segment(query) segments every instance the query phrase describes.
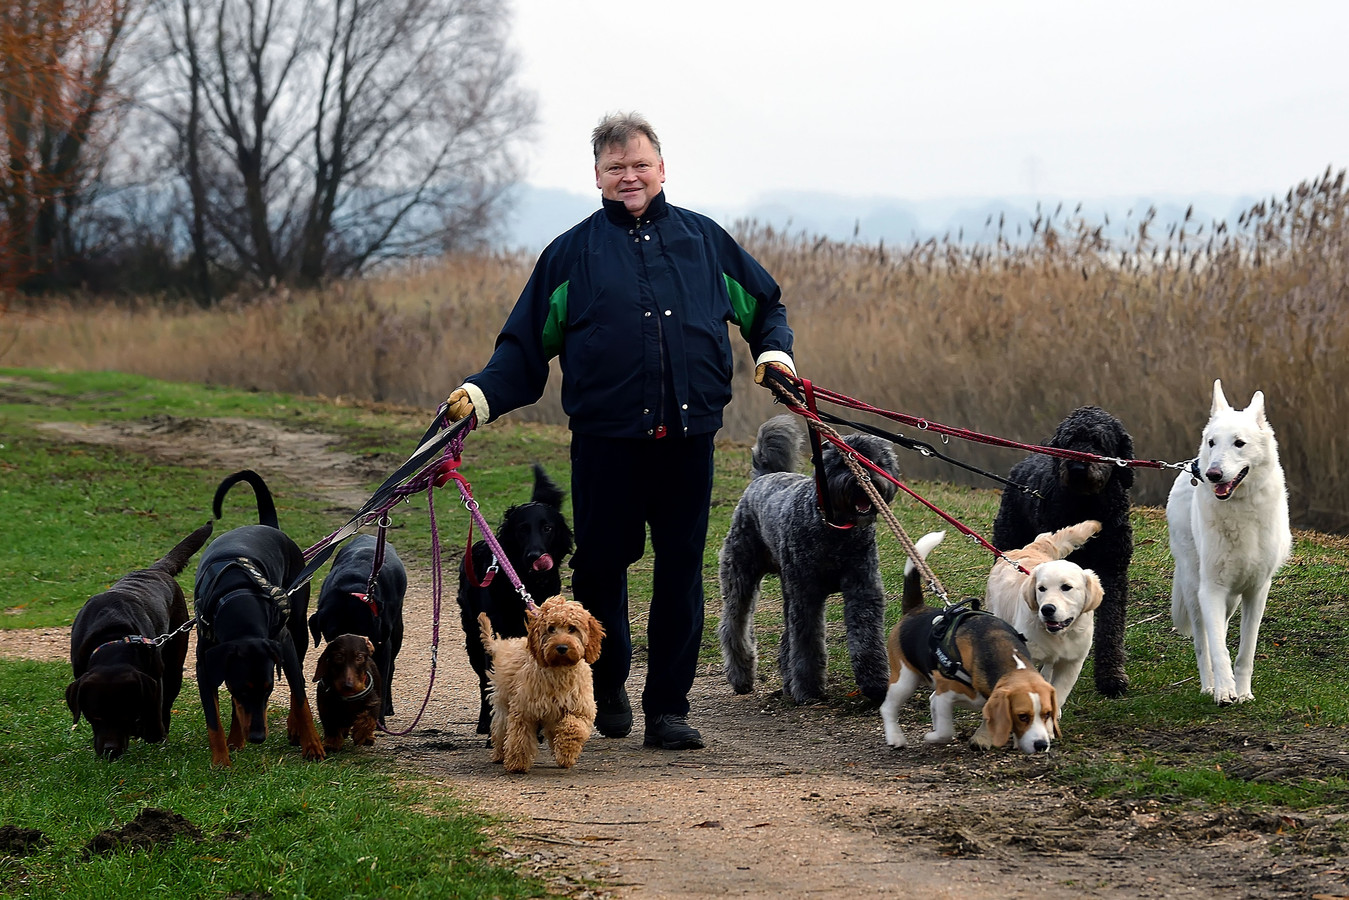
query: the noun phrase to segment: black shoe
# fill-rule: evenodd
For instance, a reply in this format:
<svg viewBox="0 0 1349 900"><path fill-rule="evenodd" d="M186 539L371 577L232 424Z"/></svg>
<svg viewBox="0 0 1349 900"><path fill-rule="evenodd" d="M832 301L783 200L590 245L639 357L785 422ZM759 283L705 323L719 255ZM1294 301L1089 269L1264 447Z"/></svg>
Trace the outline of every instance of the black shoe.
<svg viewBox="0 0 1349 900"><path fill-rule="evenodd" d="M604 737L617 738L625 737L632 731L633 715L625 688L620 686L615 690L597 692L597 711L595 727Z"/></svg>
<svg viewBox="0 0 1349 900"><path fill-rule="evenodd" d="M704 743L698 730L689 725L685 716L680 715L666 714L648 720L645 730L644 746L670 750L700 749L704 747Z"/></svg>

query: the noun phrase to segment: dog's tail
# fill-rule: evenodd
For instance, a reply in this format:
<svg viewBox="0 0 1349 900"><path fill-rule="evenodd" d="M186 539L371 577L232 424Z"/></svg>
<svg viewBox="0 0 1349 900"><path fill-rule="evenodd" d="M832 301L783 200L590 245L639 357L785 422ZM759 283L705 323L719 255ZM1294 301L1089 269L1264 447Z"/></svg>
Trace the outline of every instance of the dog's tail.
<svg viewBox="0 0 1349 900"><path fill-rule="evenodd" d="M497 637L493 630L491 621L486 612L480 612L478 615L478 621L480 629L480 639L483 645L485 651L490 657L493 653L493 650Z"/></svg>
<svg viewBox="0 0 1349 900"><path fill-rule="evenodd" d="M924 606L922 591L922 579L912 558L905 562L902 608L902 614L908 614ZM931 551L944 539L945 531L925 534L915 542L915 548L920 558L925 560Z"/></svg>
<svg viewBox="0 0 1349 900"><path fill-rule="evenodd" d="M542 466L536 462L533 466L534 483L531 501L541 503L560 510L565 496L565 492L551 480Z"/></svg>
<svg viewBox="0 0 1349 900"><path fill-rule="evenodd" d="M803 454L804 433L795 420L795 414L786 413L771 418L760 426L752 452L752 479L768 473L795 471Z"/></svg>
<svg viewBox="0 0 1349 900"><path fill-rule="evenodd" d="M205 545L213 530L214 521L209 521L179 542L171 551L151 566L151 568L163 571L175 577L183 571L191 557Z"/></svg>
<svg viewBox="0 0 1349 900"><path fill-rule="evenodd" d="M1096 520L1086 520L1077 524L1060 529L1047 535L1047 539L1051 546L1054 553L1058 559L1065 559L1074 552L1085 544L1102 529L1102 523Z"/></svg>
<svg viewBox="0 0 1349 900"><path fill-rule="evenodd" d="M262 477L252 470L242 470L225 478L218 487L213 500L213 511L216 519L222 518L222 505L224 497L232 486L241 481L247 482L253 489L257 500L259 523L274 528L280 528L273 499L271 493Z"/></svg>

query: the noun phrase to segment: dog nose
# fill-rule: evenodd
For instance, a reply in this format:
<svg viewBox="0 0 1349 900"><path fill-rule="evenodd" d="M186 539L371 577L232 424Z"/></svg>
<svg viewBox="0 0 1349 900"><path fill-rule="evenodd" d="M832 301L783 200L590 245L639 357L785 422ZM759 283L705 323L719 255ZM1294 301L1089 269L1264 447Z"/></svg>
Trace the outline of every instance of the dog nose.
<svg viewBox="0 0 1349 900"><path fill-rule="evenodd" d="M1223 473L1221 467L1213 466L1206 471L1205 476L1208 481L1215 484L1220 483L1223 479Z"/></svg>
<svg viewBox="0 0 1349 900"><path fill-rule="evenodd" d="M1049 748L1049 741L1041 739L1034 742L1034 752L1046 752Z"/></svg>
<svg viewBox="0 0 1349 900"><path fill-rule="evenodd" d="M1041 607L1041 614L1044 619L1052 619L1056 613L1056 607L1050 603Z"/></svg>

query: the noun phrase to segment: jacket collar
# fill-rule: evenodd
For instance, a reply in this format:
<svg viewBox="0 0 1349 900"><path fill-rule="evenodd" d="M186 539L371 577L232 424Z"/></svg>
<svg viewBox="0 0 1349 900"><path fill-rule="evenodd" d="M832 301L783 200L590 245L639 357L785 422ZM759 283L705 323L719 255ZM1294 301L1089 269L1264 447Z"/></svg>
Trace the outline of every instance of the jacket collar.
<svg viewBox="0 0 1349 900"><path fill-rule="evenodd" d="M651 201L644 215L639 219L629 213L623 202L602 197L603 210L611 223L624 227L639 226L647 222L665 217L668 213L668 207L663 189Z"/></svg>

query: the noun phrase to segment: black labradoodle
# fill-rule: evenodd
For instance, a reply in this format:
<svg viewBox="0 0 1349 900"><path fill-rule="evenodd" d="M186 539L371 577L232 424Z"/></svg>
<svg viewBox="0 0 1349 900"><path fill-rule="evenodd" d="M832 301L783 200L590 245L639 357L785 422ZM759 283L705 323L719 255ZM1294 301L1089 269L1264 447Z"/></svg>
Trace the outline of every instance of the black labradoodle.
<svg viewBox="0 0 1349 900"><path fill-rule="evenodd" d="M1013 550L1031 543L1040 533L1050 532L1093 518L1103 523L1099 534L1067 559L1097 573L1105 596L1097 612L1094 645L1094 676L1097 689L1107 697L1121 697L1128 687L1124 641L1129 569L1133 547L1130 511L1134 469L1106 462L1084 462L1035 454L1021 461L1010 471L1009 480L1037 490L1045 498L1041 500L1010 486L1004 491L993 527L993 542L1000 550ZM1063 420L1046 446L1088 452L1096 455L1122 459L1133 459L1133 440L1119 420L1097 406L1083 406Z"/></svg>
<svg viewBox="0 0 1349 900"><path fill-rule="evenodd" d="M823 696L826 677L825 603L830 594L842 593L849 655L857 683L866 696L877 703L885 697L889 673L885 641L885 596L875 539L876 509L837 449L828 444L823 456L828 491L837 524L852 527L836 528L822 520L814 477L794 472L802 455L803 435L792 414L783 414L761 425L752 455L753 479L738 502L720 554L720 578L723 606L718 632L728 681L738 693L749 693L754 686L758 658L752 620L764 574L779 574L784 605L784 627L778 654L784 693L800 704ZM900 472L891 442L860 433L844 439L856 451L896 478ZM871 472L871 480L888 505L898 490L893 482Z"/></svg>

